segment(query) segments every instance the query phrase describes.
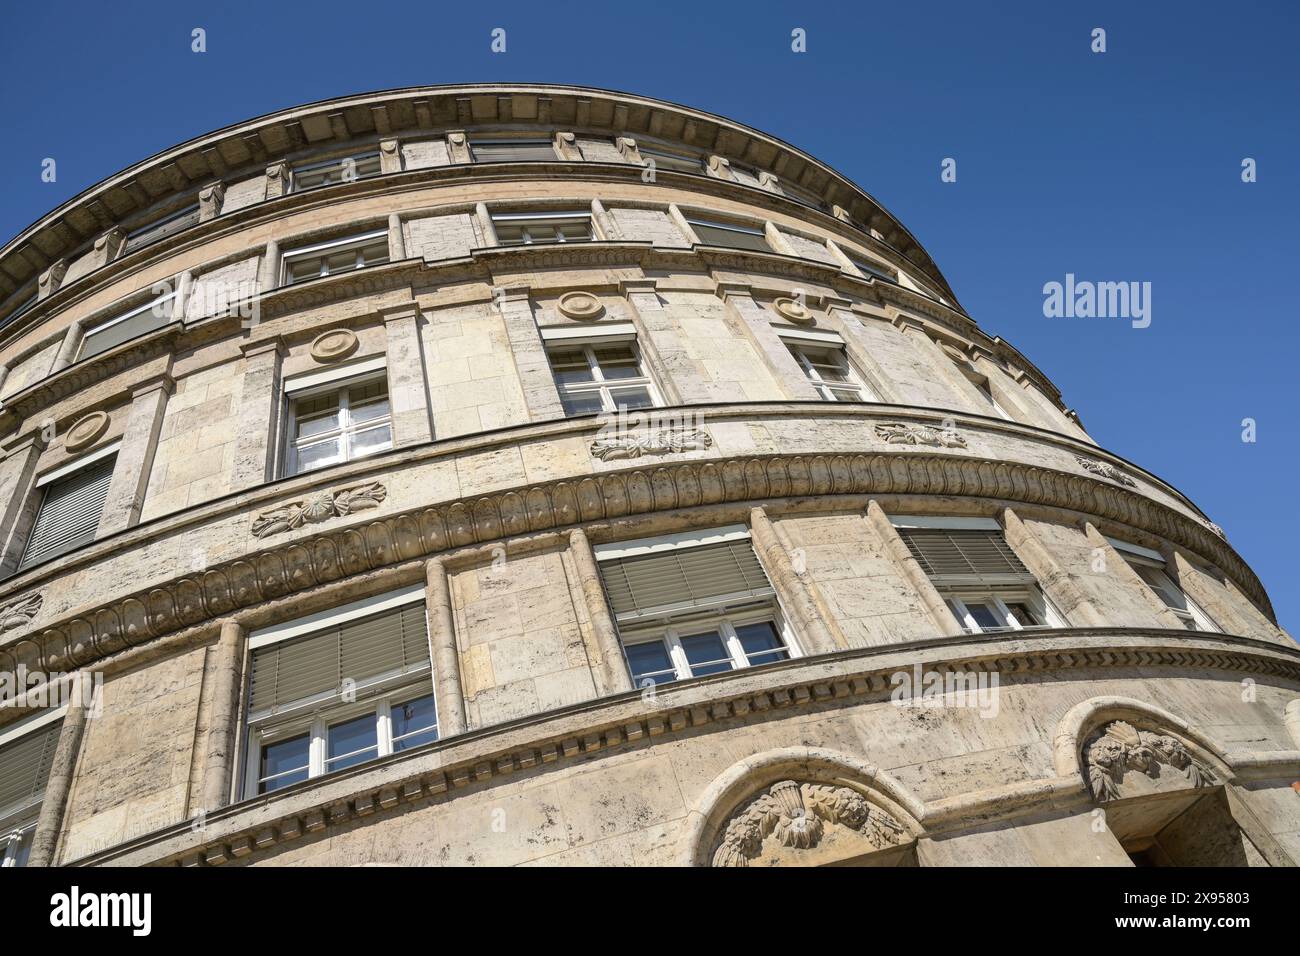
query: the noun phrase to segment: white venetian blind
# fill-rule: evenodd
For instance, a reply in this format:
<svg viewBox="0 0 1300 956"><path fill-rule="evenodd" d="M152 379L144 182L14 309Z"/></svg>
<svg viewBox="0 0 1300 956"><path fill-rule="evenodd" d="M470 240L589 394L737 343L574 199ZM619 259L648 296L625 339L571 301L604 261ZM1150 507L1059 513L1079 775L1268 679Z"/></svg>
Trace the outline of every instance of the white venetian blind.
<svg viewBox="0 0 1300 956"><path fill-rule="evenodd" d="M46 488L19 567L24 568L67 552L93 540L99 524L113 471L116 455L111 455L64 478L50 483Z"/></svg>
<svg viewBox="0 0 1300 956"><path fill-rule="evenodd" d="M662 552L616 558L600 562L600 572L611 605L618 621L628 621L673 609L724 605L746 599L770 596L774 593L748 539L692 547L681 547Z"/></svg>
<svg viewBox="0 0 1300 956"><path fill-rule="evenodd" d="M0 821L38 804L45 789L63 720L55 721L0 747Z"/></svg>
<svg viewBox="0 0 1300 956"><path fill-rule="evenodd" d="M375 678L420 672L431 667L424 603L418 602L339 624L328 626L317 632L255 650L252 655L250 686L250 712L261 715L292 703L338 692L346 679L360 686Z"/></svg>
<svg viewBox="0 0 1300 956"><path fill-rule="evenodd" d="M967 585L997 585L1030 583L1035 580L1006 542L1002 531L985 530L933 528L899 528L899 533L912 555L936 585L958 586Z"/></svg>

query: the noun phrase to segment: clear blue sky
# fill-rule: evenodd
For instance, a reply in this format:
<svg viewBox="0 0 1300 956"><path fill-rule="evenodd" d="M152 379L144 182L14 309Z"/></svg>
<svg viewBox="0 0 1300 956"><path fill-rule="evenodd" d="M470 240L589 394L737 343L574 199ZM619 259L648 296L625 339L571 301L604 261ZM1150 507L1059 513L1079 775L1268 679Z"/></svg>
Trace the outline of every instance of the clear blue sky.
<svg viewBox="0 0 1300 956"><path fill-rule="evenodd" d="M1298 632L1296 472L1300 464L1294 279L1299 259L1300 4L998 2L724 4L662 0L646 3L190 3L168 2L14 4L5 10L0 49L6 84L4 147L0 152L0 233L5 241L36 218L89 185L158 150L224 125L303 102L379 88L475 81L561 82L628 90L720 113L781 137L836 167L881 200L928 248L980 326L1018 346L1056 382L1100 444L1168 479L1202 507L1264 580L1284 626ZM1152 324L1136 330L1125 320L1044 318L1042 287L1069 272L1088 280L1152 282ZM40 183L42 158L58 159L58 182ZM207 29L208 53L190 52L192 28ZM1089 52L1093 27L1107 29L1107 53ZM1242 158L1258 161L1258 183L1241 183ZM940 162L957 159L957 183L940 183ZM506 53L489 52L492 28L507 30ZM807 53L790 52L793 28L807 30ZM1241 441L1243 418L1257 421L1257 442Z"/></svg>

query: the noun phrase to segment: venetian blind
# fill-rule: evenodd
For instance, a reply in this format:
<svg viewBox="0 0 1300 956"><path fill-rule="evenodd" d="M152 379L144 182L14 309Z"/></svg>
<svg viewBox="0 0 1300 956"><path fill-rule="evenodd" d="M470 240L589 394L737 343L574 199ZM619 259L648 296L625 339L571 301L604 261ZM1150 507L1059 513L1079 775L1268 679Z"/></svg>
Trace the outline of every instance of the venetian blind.
<svg viewBox="0 0 1300 956"><path fill-rule="evenodd" d="M93 540L98 528L113 471L116 455L110 456L47 486L19 567L24 568L74 549Z"/></svg>
<svg viewBox="0 0 1300 956"><path fill-rule="evenodd" d="M944 529L928 528L899 528L899 533L912 555L935 584L948 586L1021 584L1033 582L1034 578L1007 544L1001 530Z"/></svg>
<svg viewBox="0 0 1300 956"><path fill-rule="evenodd" d="M600 562L601 575L613 610L620 621L630 620L671 609L723 605L748 598L769 596L774 593L748 539L692 547L684 547L656 553L623 557Z"/></svg>

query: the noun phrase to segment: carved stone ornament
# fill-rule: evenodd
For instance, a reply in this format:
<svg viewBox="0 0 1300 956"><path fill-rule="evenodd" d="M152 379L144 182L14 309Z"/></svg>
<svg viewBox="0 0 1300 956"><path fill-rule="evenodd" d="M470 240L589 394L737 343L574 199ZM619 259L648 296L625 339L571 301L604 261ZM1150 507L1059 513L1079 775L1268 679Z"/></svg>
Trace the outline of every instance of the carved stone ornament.
<svg viewBox="0 0 1300 956"><path fill-rule="evenodd" d="M90 446L105 434L110 424L110 417L105 411L96 411L85 416L72 425L65 437L64 447L68 451L73 452L81 450Z"/></svg>
<svg viewBox="0 0 1300 956"><path fill-rule="evenodd" d="M616 433L611 437L597 438L590 446L591 455L603 461L637 459L645 455L657 455L679 453L689 450L706 450L712 446L712 437L702 429L668 427L649 430L640 434Z"/></svg>
<svg viewBox="0 0 1300 956"><path fill-rule="evenodd" d="M815 315L799 300L787 297L774 299L773 308L783 317L791 321L805 324L814 322Z"/></svg>
<svg viewBox="0 0 1300 956"><path fill-rule="evenodd" d="M798 864L801 851L810 851L839 833L862 845L861 850L882 849L900 844L903 839L904 829L892 816L871 804L858 792L848 787L785 780L774 784L739 810L728 822L711 864L716 867L745 867L764 857L769 865L777 865L784 860Z"/></svg>
<svg viewBox="0 0 1300 956"><path fill-rule="evenodd" d="M1203 787L1215 783L1213 775L1193 758L1182 742L1173 737L1135 728L1125 721L1114 721L1101 730L1084 749L1088 782L1095 800L1102 802L1122 796L1122 790L1132 788L1132 784L1125 785L1126 771L1133 771L1155 781L1160 778L1162 768L1167 767L1179 772L1191 788Z"/></svg>
<svg viewBox="0 0 1300 956"><path fill-rule="evenodd" d="M34 593L0 606L0 632L5 632L29 625L41 608L43 603L43 596L39 593Z"/></svg>
<svg viewBox="0 0 1300 956"><path fill-rule="evenodd" d="M376 508L386 499L386 488L381 483L368 483L332 492L324 492L307 499L293 502L258 516L252 524L252 533L255 537L262 538L296 529L306 524L317 524L335 517L342 517L358 511Z"/></svg>
<svg viewBox="0 0 1300 956"><path fill-rule="evenodd" d="M1129 487L1137 487L1136 481L1109 463L1097 461L1083 456L1075 455L1076 460L1081 467L1089 473L1110 479Z"/></svg>
<svg viewBox="0 0 1300 956"><path fill-rule="evenodd" d="M359 345L357 337L351 330L339 328L325 332L315 338L310 347L310 353L313 359L321 363L330 363L339 361L348 357L356 351Z"/></svg>
<svg viewBox="0 0 1300 956"><path fill-rule="evenodd" d="M597 318L604 312L604 308L599 299L593 293L582 291L576 291L563 294L558 301L558 309L566 317L578 320L593 320Z"/></svg>
<svg viewBox="0 0 1300 956"><path fill-rule="evenodd" d="M918 445L953 448L967 448L967 442L955 429L939 428L930 425L915 423L888 422L874 425L877 436L889 444Z"/></svg>

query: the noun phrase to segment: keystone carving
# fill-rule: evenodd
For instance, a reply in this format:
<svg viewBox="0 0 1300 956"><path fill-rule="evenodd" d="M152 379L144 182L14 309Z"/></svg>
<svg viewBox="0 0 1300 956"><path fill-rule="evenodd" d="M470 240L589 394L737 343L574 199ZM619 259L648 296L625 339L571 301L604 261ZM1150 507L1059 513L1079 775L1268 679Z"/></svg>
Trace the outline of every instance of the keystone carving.
<svg viewBox="0 0 1300 956"><path fill-rule="evenodd" d="M1085 748L1088 783L1095 799L1102 802L1118 798L1124 785L1126 771L1133 771L1155 780L1160 778L1162 766L1182 773L1192 789L1214 784L1213 775L1193 758L1182 742L1170 736L1137 729L1127 722L1115 721L1108 725Z"/></svg>
<svg viewBox="0 0 1300 956"><path fill-rule="evenodd" d="M1129 487L1137 487L1136 482L1130 477L1109 463L1101 462L1082 456L1075 455L1076 460L1082 468L1092 474L1107 478Z"/></svg>
<svg viewBox="0 0 1300 956"><path fill-rule="evenodd" d="M807 850L816 847L827 833L827 827L840 827L861 835L874 848L881 849L901 843L903 828L893 817L871 804L858 792L848 787L785 780L778 782L756 797L730 820L713 857L714 867L744 867L764 855L765 844L796 850Z"/></svg>
<svg viewBox="0 0 1300 956"><path fill-rule="evenodd" d="M5 632L18 628L28 626L42 607L44 597L39 593L33 593L22 597L0 607L0 632Z"/></svg>
<svg viewBox="0 0 1300 956"><path fill-rule="evenodd" d="M332 518L346 516L354 512L376 508L386 497L386 488L381 483L368 483L332 492L325 492L301 501L296 501L258 516L252 524L252 533L255 537L262 538L297 529L305 524L317 524Z"/></svg>
<svg viewBox="0 0 1300 956"><path fill-rule="evenodd" d="M629 434L619 434L614 437L598 438L590 445L591 454L602 461L636 459L646 455L657 455L679 453L689 450L705 450L712 446L712 437L703 429L672 428L660 428L637 435Z"/></svg>
<svg viewBox="0 0 1300 956"><path fill-rule="evenodd" d="M968 448L966 440L953 429L942 429L923 424L890 422L892 423L876 423L875 428L876 434L888 444L923 445L938 447L957 448Z"/></svg>

